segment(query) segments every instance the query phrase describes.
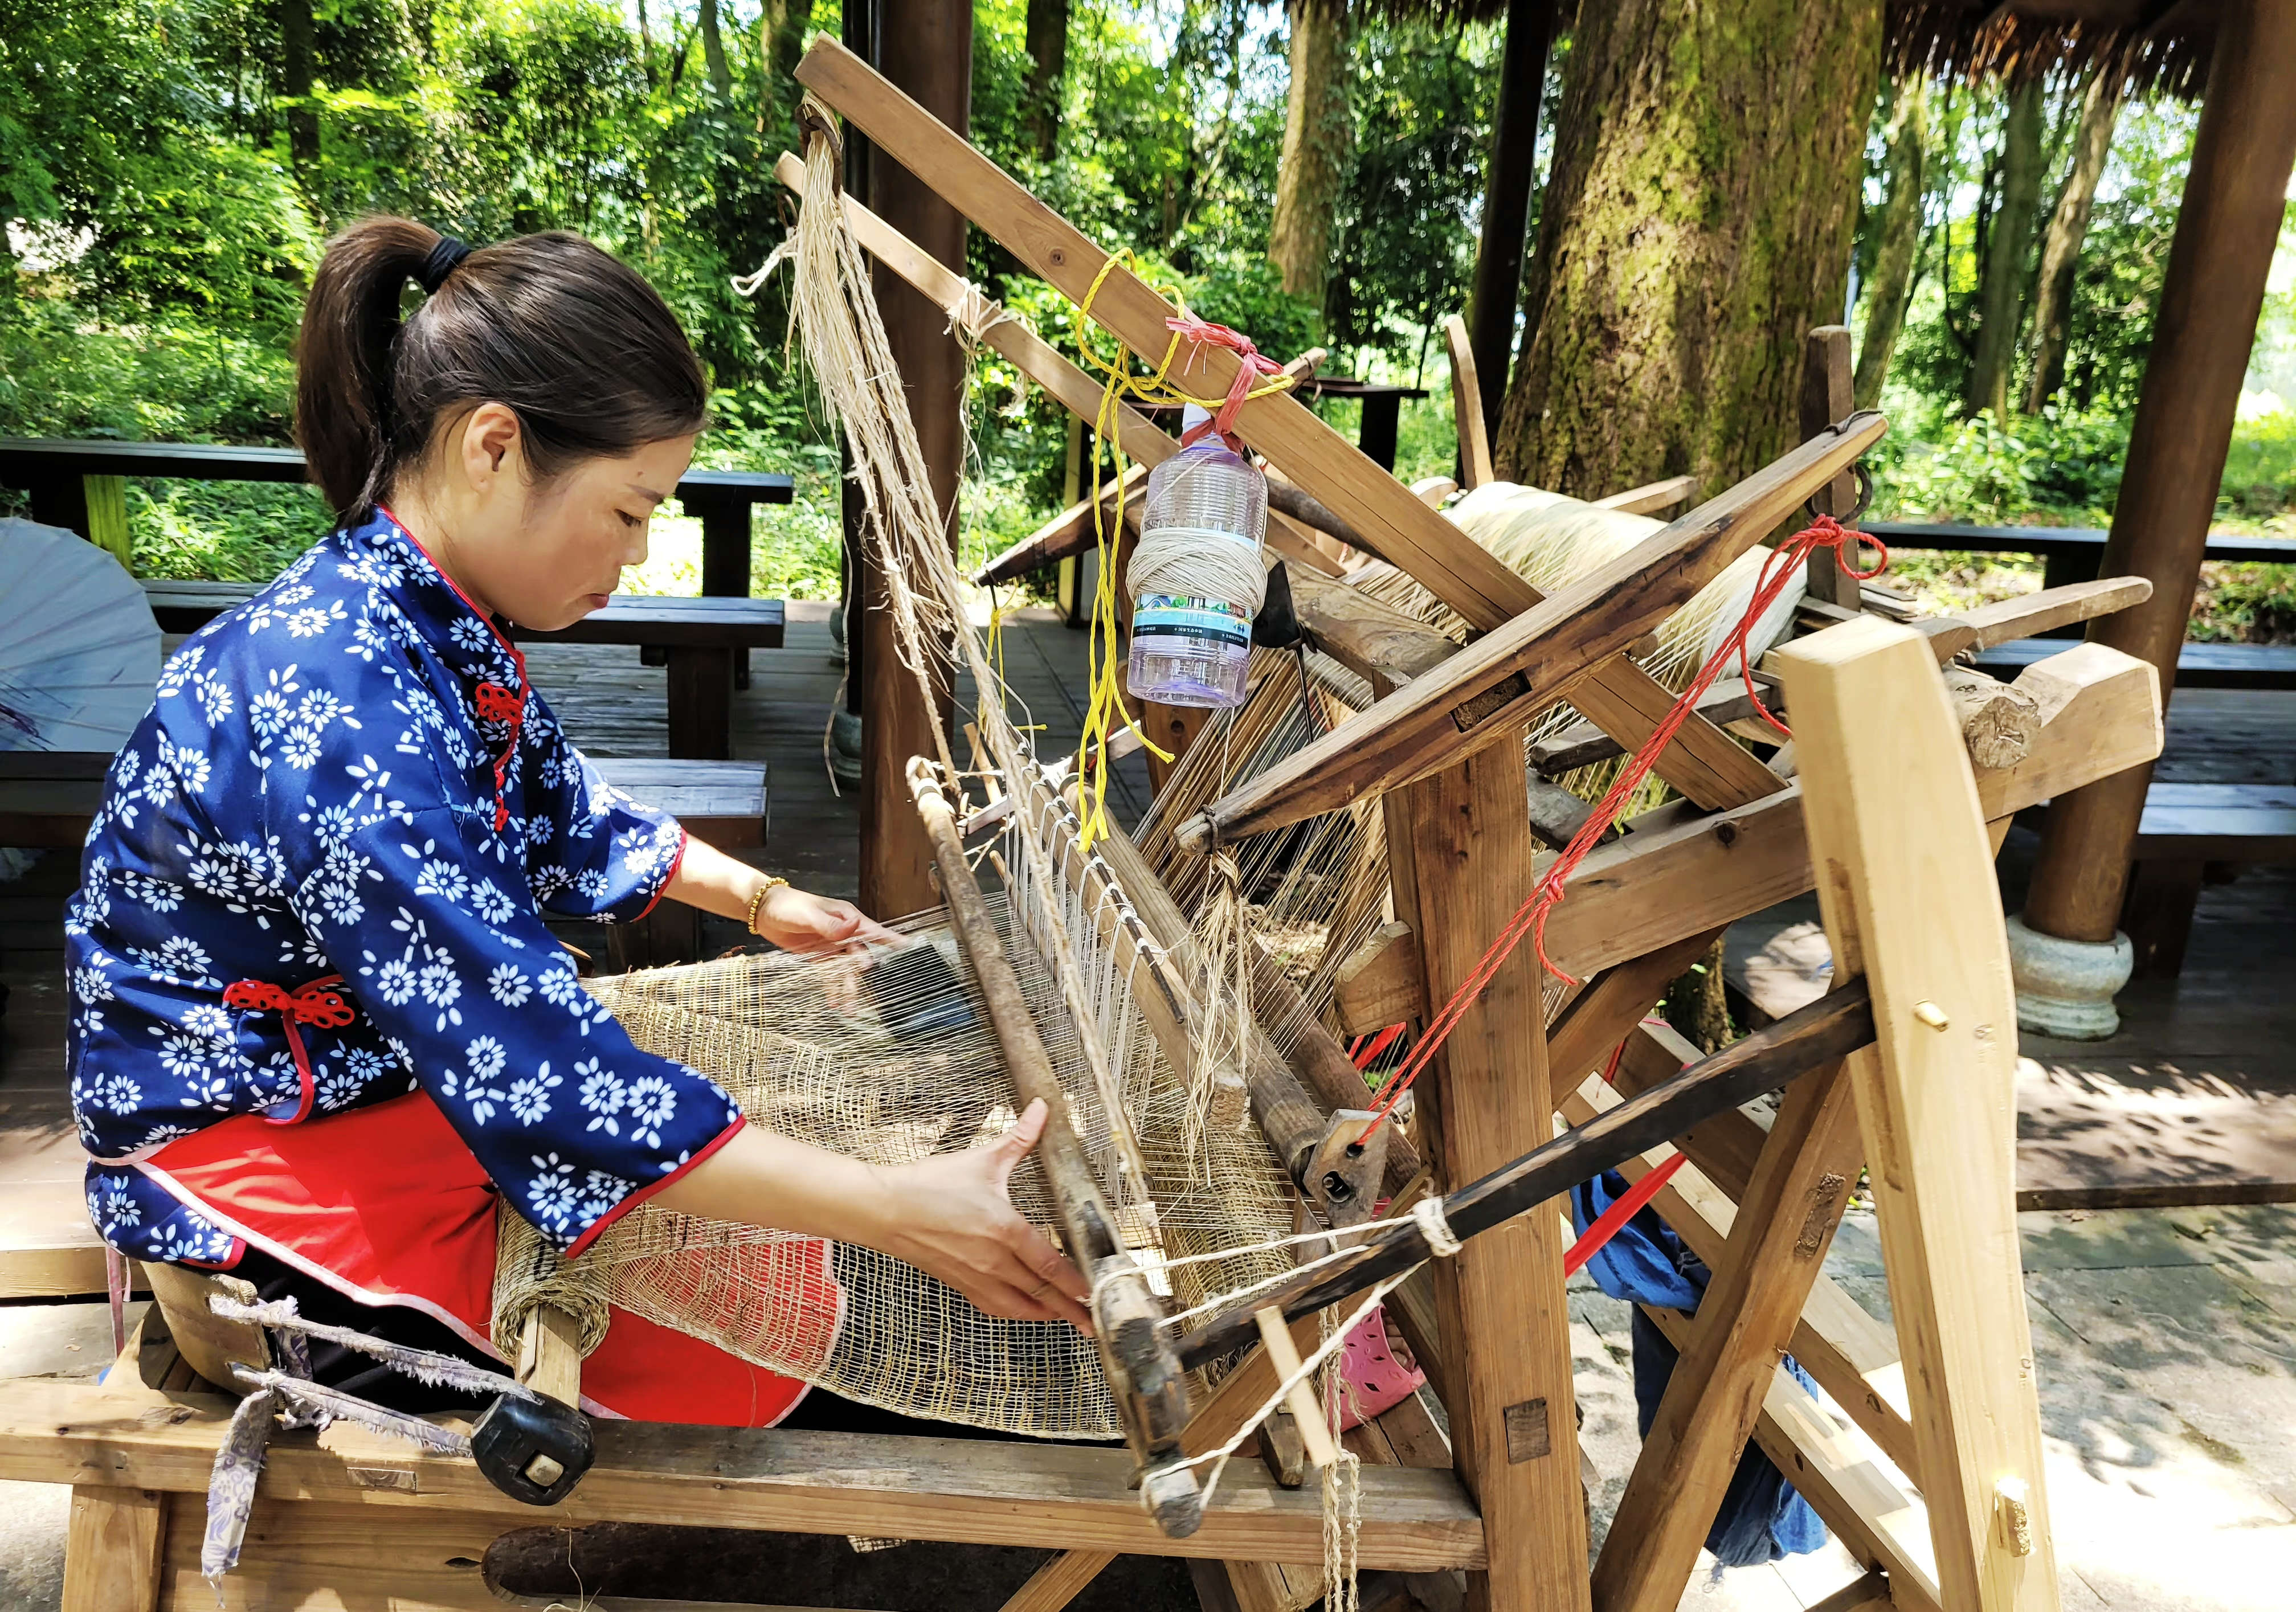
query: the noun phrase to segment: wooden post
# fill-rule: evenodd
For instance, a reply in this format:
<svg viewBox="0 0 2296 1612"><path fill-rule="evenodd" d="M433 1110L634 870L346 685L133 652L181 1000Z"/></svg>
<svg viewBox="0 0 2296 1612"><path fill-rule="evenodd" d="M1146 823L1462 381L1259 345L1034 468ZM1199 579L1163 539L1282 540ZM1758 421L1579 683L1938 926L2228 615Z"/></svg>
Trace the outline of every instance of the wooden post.
<svg viewBox="0 0 2296 1612"><path fill-rule="evenodd" d="M1915 1440L1943 1604L1957 1612L2055 1612L2059 1600L2013 1191L2016 1033L2008 953L1986 820L1947 698L1919 635L1909 628L1864 617L1775 652L1795 725L1810 852L1838 978L1866 979L1877 1042L1846 1060L1870 1162L1894 1321L1904 1355Z"/></svg>
<svg viewBox="0 0 2296 1612"><path fill-rule="evenodd" d="M2171 688L2283 214L2292 161L2296 161L2296 96L2289 94L2285 65L2296 57L2296 0L2241 0L2222 8L2201 121L2178 217L2119 498L2100 575L2142 575L2153 584L2150 601L2092 624L2090 637L2152 663L2165 703ZM2152 770L2147 764L2099 781L2053 801L2022 917L2030 928L2066 940L2110 942L2121 910L2128 859Z"/></svg>
<svg viewBox="0 0 2296 1612"><path fill-rule="evenodd" d="M1478 360L1467 324L1456 315L1445 321L1445 336L1452 372L1452 389L1458 447L1459 485L1468 491L1496 478L1492 463L1488 422ZM1503 79L1502 96L1509 93Z"/></svg>
<svg viewBox="0 0 2296 1612"><path fill-rule="evenodd" d="M1482 1509L1489 1562L1488 1575L1470 1574L1470 1605L1520 1612L1570 1612L1589 1607L1587 1525L1582 1504L1560 1217L1534 1212L1479 1238L1433 1266L1447 1395L1458 1475ZM1529 831L1520 732L1435 775L1383 797L1397 914L1418 934L1426 1002L1445 1002L1474 968L1531 884L1537 846ZM1432 1156L1438 1190L1471 1181L1551 1139L1553 1125L1538 961L1527 946L1518 951L1445 1043L1438 1066L1418 1086L1421 1143Z"/></svg>
<svg viewBox="0 0 2296 1612"><path fill-rule="evenodd" d="M62 1612L157 1612L169 1497L163 1492L90 1485L73 1488L69 1518Z"/></svg>
<svg viewBox="0 0 2296 1612"><path fill-rule="evenodd" d="M1594 1604L1603 1612L1670 1612L1678 1604L1810 1292L1860 1166L1860 1153L1850 1085L1838 1062L1790 1085L1735 1220L1726 1255L1699 1306L1691 1347L1680 1356L1631 1475L1593 1576Z"/></svg>
<svg viewBox="0 0 2296 1612"><path fill-rule="evenodd" d="M1854 411L1850 331L1843 324L1816 327L1806 333L1799 403L1800 439L1808 441ZM1852 610L1861 609L1860 583L1844 573L1830 548L1811 552L1806 563L1810 594ZM1821 512L1844 518L1856 503L1856 478L1846 471L1810 499L1810 507Z"/></svg>
<svg viewBox="0 0 2296 1612"><path fill-rule="evenodd" d="M883 585L868 564L862 677L864 718L859 896L864 909L888 917L932 906L931 854L905 781L909 757L934 753L933 725L948 721L946 691L928 708L895 646L890 612L882 606ZM944 313L896 274L880 266L873 279L891 353L902 374L938 508L947 512L953 544L963 449L964 359ZM955 0L877 0L878 64L883 74L950 128L963 135L969 126L972 8ZM873 160L871 203L880 217L947 266L961 274L965 266L965 220L926 184L896 162Z"/></svg>
<svg viewBox="0 0 2296 1612"><path fill-rule="evenodd" d="M1548 51L1556 23L1556 0L1510 0L1480 240L1470 301L1471 334L1483 419L1496 420L1503 402L1521 299L1529 203L1536 176L1535 151Z"/></svg>

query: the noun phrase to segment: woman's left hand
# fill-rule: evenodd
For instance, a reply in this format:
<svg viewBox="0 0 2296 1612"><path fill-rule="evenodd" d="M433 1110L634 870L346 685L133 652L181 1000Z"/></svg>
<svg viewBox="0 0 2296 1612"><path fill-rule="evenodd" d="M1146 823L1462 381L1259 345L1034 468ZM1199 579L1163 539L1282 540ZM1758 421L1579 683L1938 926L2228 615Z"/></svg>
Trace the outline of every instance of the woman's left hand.
<svg viewBox="0 0 2296 1612"><path fill-rule="evenodd" d="M821 896L787 886L775 886L759 905L755 933L784 950L805 953L857 950L870 945L898 944L899 937L867 916L851 902Z"/></svg>

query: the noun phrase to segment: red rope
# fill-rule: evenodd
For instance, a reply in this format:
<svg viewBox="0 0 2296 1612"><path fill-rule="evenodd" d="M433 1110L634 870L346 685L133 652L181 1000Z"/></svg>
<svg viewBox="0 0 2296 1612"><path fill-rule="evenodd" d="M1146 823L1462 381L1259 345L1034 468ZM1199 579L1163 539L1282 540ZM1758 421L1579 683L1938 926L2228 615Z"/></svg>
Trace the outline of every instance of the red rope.
<svg viewBox="0 0 2296 1612"><path fill-rule="evenodd" d="M1382 1087L1370 1122L1356 1144L1366 1142L1527 935L1531 937L1543 969L1572 986L1579 982L1556 967L1544 947L1546 918L1564 896L1568 880L1610 828L1732 658L1739 657L1747 691L1759 716L1784 736L1791 732L1762 703L1745 651L1748 635L1816 549L1830 548L1846 574L1861 581L1880 575L1890 561L1887 548L1875 542L1881 558L1870 570L1856 570L1842 552L1861 536L1822 514L1808 527L1773 550L1765 563L1746 612L1626 765L1573 837Z"/></svg>
<svg viewBox="0 0 2296 1612"><path fill-rule="evenodd" d="M1649 1171L1580 1235L1567 1252L1562 1266L1566 1276L1577 1272L1666 1185L1685 1162L1685 1156L1678 1152Z"/></svg>

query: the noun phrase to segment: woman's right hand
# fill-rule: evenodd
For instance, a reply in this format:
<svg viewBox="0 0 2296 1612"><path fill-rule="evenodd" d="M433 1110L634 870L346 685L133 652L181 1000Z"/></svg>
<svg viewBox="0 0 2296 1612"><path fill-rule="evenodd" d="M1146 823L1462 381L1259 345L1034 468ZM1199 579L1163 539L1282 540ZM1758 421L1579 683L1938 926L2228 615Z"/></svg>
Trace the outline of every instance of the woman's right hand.
<svg viewBox="0 0 2296 1612"><path fill-rule="evenodd" d="M1044 1101L1031 1102L1013 1129L995 1142L901 1166L879 1166L875 1173L883 1191L879 1226L862 1240L943 1281L990 1316L1031 1321L1064 1320L1088 1334L1092 1330L1086 1284L1072 1264L1013 1208L1009 1188L1012 1173L1041 1137L1048 1117Z"/></svg>

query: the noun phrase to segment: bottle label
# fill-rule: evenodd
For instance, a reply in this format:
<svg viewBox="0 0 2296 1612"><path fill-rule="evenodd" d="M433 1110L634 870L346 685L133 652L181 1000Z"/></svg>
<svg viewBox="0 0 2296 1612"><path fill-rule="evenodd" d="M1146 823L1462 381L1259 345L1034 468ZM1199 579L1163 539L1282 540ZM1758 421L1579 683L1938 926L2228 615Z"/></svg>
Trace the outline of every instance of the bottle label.
<svg viewBox="0 0 2296 1612"><path fill-rule="evenodd" d="M1185 641L1180 643L1158 643L1159 650L1203 646L1248 646L1250 636L1250 618L1228 601L1194 596L1152 594L1142 595L1136 602L1132 630L1135 638Z"/></svg>
<svg viewBox="0 0 2296 1612"><path fill-rule="evenodd" d="M1214 539L1235 544L1257 552L1260 545L1259 537L1220 528L1184 525L1163 525L1144 530L1141 540L1143 545L1158 537Z"/></svg>

